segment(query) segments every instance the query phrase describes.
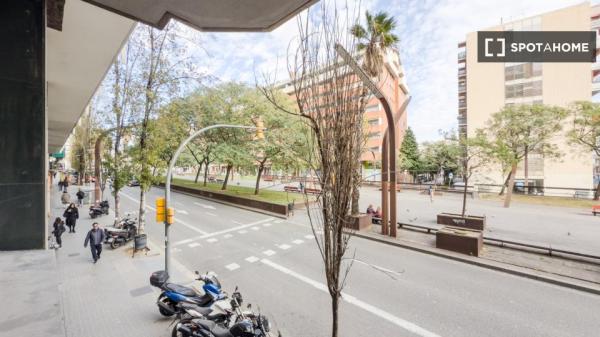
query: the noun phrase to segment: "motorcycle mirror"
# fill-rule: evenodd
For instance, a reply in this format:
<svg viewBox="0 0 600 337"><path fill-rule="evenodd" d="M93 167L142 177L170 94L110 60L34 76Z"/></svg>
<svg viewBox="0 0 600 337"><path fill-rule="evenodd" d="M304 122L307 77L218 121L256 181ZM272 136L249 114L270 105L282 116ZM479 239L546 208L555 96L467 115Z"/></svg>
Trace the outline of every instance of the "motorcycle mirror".
<svg viewBox="0 0 600 337"><path fill-rule="evenodd" d="M199 272L197 270L193 272L196 273L194 274L199 275Z"/></svg>
<svg viewBox="0 0 600 337"><path fill-rule="evenodd" d="M251 309L251 305L252 304L248 303L247 308L250 309Z"/></svg>

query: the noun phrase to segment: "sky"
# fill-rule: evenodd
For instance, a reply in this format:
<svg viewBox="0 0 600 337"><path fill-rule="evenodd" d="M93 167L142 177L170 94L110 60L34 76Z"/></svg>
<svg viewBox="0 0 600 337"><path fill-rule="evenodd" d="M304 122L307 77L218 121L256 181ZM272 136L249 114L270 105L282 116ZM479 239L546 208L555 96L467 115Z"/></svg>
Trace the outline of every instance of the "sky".
<svg viewBox="0 0 600 337"><path fill-rule="evenodd" d="M457 129L456 120L458 108L457 91L457 44L465 39L466 33L526 17L581 3L580 0L365 0L359 6L372 12L386 11L397 19L396 33L400 39L399 48L407 83L413 97L408 109L408 124L414 131L419 142L441 139L439 130ZM297 21L293 19L269 33L201 33L199 37L204 54L201 68L222 81L232 80L255 84L255 74L267 72L282 80L286 78L285 68L289 43L297 36Z"/></svg>

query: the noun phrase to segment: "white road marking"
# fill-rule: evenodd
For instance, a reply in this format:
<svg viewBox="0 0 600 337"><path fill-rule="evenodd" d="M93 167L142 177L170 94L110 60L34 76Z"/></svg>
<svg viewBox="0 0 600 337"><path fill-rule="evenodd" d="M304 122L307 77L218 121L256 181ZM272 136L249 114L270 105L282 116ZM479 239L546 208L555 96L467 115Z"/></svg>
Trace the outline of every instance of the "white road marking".
<svg viewBox="0 0 600 337"><path fill-rule="evenodd" d="M234 220L231 221L234 223L240 225L244 225L244 223Z"/></svg>
<svg viewBox="0 0 600 337"><path fill-rule="evenodd" d="M218 215L213 213L207 212L204 213L210 216L216 216Z"/></svg>
<svg viewBox="0 0 600 337"><path fill-rule="evenodd" d="M280 223L284 221L282 220L276 220L273 222L278 223Z"/></svg>
<svg viewBox="0 0 600 337"><path fill-rule="evenodd" d="M244 234L248 232L247 230L241 230L237 232L240 234Z"/></svg>
<svg viewBox="0 0 600 337"><path fill-rule="evenodd" d="M304 237L307 239L314 239L314 235L305 235Z"/></svg>
<svg viewBox="0 0 600 337"><path fill-rule="evenodd" d="M267 250L262 253L268 256L271 256L276 254L276 252L272 250Z"/></svg>
<svg viewBox="0 0 600 337"><path fill-rule="evenodd" d="M186 227L203 235L207 235L208 233L199 229L198 228L187 223L175 217L175 222L180 224ZM124 196L135 202L139 202L139 201L132 197L124 193L120 194ZM155 208L148 205L145 207L151 210L156 211L156 209ZM186 243L191 241L186 241L188 242L183 242Z"/></svg>
<svg viewBox="0 0 600 337"><path fill-rule="evenodd" d="M283 250L286 250L290 248L291 248L291 246L286 244L282 244L277 247Z"/></svg>
<svg viewBox="0 0 600 337"><path fill-rule="evenodd" d="M170 251L172 251L172 253L178 253L182 251L182 250L178 248L174 248Z"/></svg>
<svg viewBox="0 0 600 337"><path fill-rule="evenodd" d="M298 239L291 242L295 244L297 245L301 244L305 241Z"/></svg>
<svg viewBox="0 0 600 337"><path fill-rule="evenodd" d="M419 326L414 323L405 320L372 305L362 301L355 297L342 292L342 299L348 303L352 304L370 313L386 320L414 334L425 337L440 337L440 336ZM311 279L285 267L277 264L267 259L261 259L262 263L279 271L314 287L315 288L324 292L329 292L326 285Z"/></svg>
<svg viewBox="0 0 600 337"><path fill-rule="evenodd" d="M250 228L253 230L256 231L260 230L260 227L255 226Z"/></svg>
<svg viewBox="0 0 600 337"><path fill-rule="evenodd" d="M195 205L200 206L206 209L214 209L212 210L217 209L214 206L203 204L196 202L194 202Z"/></svg>
<svg viewBox="0 0 600 337"><path fill-rule="evenodd" d="M200 246L200 244L196 242L189 244L188 247L193 248Z"/></svg>
<svg viewBox="0 0 600 337"><path fill-rule="evenodd" d="M188 215L189 213L187 211L183 210L177 210L177 213L182 213L180 214Z"/></svg>
<svg viewBox="0 0 600 337"><path fill-rule="evenodd" d="M261 220L251 223L219 231L191 238L185 239L181 241L175 242L174 241L173 246L177 246L183 244L188 243L192 241L200 240L232 232L237 231L241 229L246 228L260 224L261 224L267 221L271 221L274 219L272 218L267 218L262 220Z"/></svg>
<svg viewBox="0 0 600 337"><path fill-rule="evenodd" d="M227 265L224 267L231 271L235 270L241 267L239 266L241 265L239 265L235 263L232 263Z"/></svg>
<svg viewBox="0 0 600 337"><path fill-rule="evenodd" d="M231 234L226 234L222 237L226 239L233 237L233 235Z"/></svg>
<svg viewBox="0 0 600 337"><path fill-rule="evenodd" d="M210 238L206 240L207 242L212 243L216 242L219 240L215 238Z"/></svg>
<svg viewBox="0 0 600 337"><path fill-rule="evenodd" d="M254 256L251 256L245 259L245 260L251 263L253 263L260 260L260 259Z"/></svg>
<svg viewBox="0 0 600 337"><path fill-rule="evenodd" d="M262 225L265 227L273 226L272 225L272 223L266 223Z"/></svg>

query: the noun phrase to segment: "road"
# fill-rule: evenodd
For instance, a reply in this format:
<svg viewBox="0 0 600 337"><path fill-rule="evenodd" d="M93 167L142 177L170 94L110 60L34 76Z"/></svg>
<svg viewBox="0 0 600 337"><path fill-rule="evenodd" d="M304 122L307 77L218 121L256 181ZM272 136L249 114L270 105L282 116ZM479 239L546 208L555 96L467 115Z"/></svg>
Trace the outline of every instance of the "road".
<svg viewBox="0 0 600 337"><path fill-rule="evenodd" d="M370 336L596 336L600 328L600 297L540 282L353 237L350 252L358 261L353 264L341 308L340 337ZM244 295L245 300L269 315L285 336L308 337L328 336L330 328L330 299L325 287L322 262L310 229L307 225L295 223L173 192L172 196L178 222L172 226L173 260L192 270L215 271L227 291L231 291L237 284ZM162 189L152 189L149 193L146 231L150 241L160 244L164 236L164 225L155 223L153 209L155 198L164 194ZM126 188L122 195L123 210L137 211L138 188Z"/></svg>

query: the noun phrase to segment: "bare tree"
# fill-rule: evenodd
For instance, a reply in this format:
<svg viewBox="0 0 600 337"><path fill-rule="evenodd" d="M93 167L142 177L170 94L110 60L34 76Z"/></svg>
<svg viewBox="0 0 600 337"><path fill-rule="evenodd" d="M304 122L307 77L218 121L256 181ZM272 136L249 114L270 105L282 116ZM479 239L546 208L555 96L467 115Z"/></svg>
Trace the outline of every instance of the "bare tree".
<svg viewBox="0 0 600 337"><path fill-rule="evenodd" d="M362 83L342 61L336 54L335 44L343 45L352 55L356 53L355 39L349 32L349 28L357 22L358 11L354 12L346 6L343 11L337 8L335 2L322 2L314 14L310 9L307 14L298 19L299 39L295 52L288 54L288 70L297 104L297 111L291 111L278 101L274 86L268 85L262 87L263 94L274 104L288 113L303 117L311 130L309 140L313 148L309 162L320 183L321 191L317 198L317 209L312 209L307 206L311 226L319 248L325 268L325 275L332 306L332 337L338 336L339 302L351 265L342 265L351 235L343 229L349 222L352 191L357 188L360 180L353 174L358 168L363 138L363 112L361 95L364 91Z"/></svg>

